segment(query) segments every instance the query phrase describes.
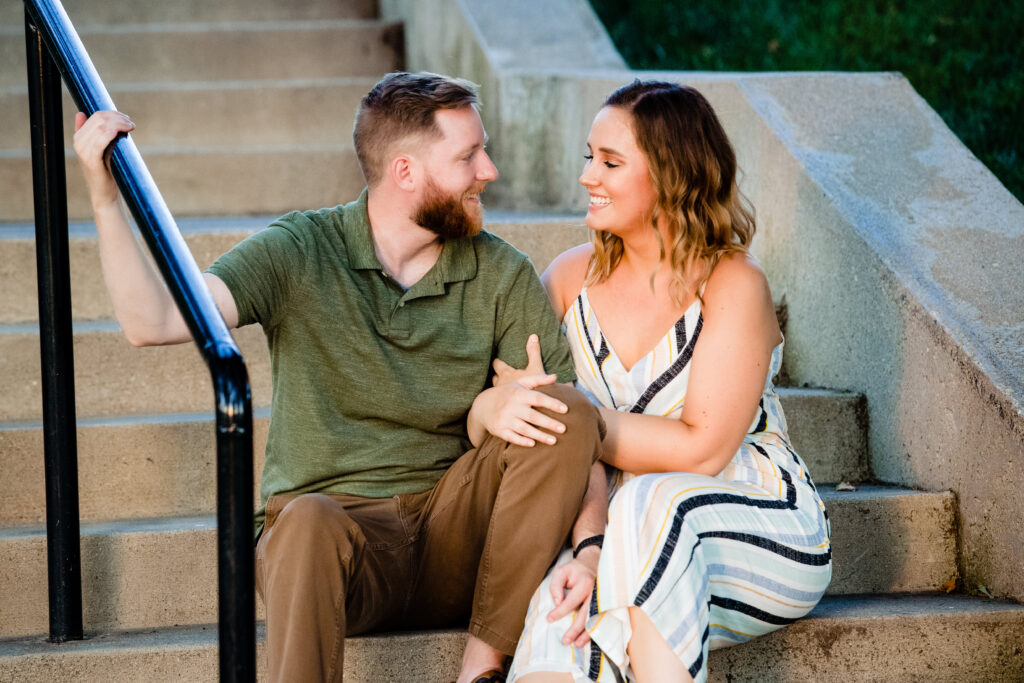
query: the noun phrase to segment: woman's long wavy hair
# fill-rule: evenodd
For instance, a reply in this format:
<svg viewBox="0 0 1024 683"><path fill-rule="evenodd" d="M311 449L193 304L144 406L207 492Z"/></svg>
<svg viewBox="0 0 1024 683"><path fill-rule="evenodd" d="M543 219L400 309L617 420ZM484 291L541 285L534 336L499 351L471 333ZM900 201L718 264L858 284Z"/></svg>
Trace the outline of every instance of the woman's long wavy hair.
<svg viewBox="0 0 1024 683"><path fill-rule="evenodd" d="M673 274L670 293L680 306L691 289L701 300L704 286L718 262L724 255L747 251L756 229L752 210L738 188L735 154L722 126L709 102L693 88L667 82L638 80L611 93L603 106L621 108L631 114L633 134L647 161L651 180L657 196L650 220L661 247L661 257L669 259ZM622 238L608 232L597 230L590 235L595 250L589 264L586 282L592 284L606 280L624 255ZM667 224L670 244L665 245L657 226L663 216Z"/></svg>

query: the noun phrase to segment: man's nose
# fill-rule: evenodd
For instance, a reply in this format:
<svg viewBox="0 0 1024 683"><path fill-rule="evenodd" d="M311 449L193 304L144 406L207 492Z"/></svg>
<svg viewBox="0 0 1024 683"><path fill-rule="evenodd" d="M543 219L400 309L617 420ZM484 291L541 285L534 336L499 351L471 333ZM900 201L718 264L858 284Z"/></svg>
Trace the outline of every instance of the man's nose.
<svg viewBox="0 0 1024 683"><path fill-rule="evenodd" d="M499 174L497 169L490 157L485 151L483 155L483 160L477 174L477 178L483 181L490 182L496 179Z"/></svg>

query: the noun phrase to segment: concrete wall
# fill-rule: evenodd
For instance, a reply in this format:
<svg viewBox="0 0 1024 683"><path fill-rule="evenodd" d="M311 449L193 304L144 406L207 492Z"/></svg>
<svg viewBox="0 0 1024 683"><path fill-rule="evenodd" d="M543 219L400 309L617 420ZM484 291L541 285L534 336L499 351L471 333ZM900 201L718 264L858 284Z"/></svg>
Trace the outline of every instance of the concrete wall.
<svg viewBox="0 0 1024 683"><path fill-rule="evenodd" d="M583 211L586 197L577 182L589 122L607 93L638 76L684 81L700 89L717 109L735 145L743 173L743 188L757 208L759 231L754 250L766 267L777 300L785 296L789 311L786 367L793 382L861 391L869 398L871 460L878 479L925 489L951 489L958 494L962 569L968 589L980 582L997 594L1024 599L1024 549L1019 542L1024 503L1018 493L1024 478L1024 209L954 136L900 74L784 74L639 73L627 70L584 0L527 0L511 3L488 0L382 0L384 14L406 20L408 67L457 74L482 83L491 150L503 177L487 195L502 208Z"/></svg>

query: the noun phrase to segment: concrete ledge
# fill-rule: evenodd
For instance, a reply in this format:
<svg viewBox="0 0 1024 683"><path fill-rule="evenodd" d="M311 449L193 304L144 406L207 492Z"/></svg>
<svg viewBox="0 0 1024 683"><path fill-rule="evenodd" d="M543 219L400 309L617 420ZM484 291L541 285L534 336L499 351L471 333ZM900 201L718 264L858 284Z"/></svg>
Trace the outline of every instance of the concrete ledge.
<svg viewBox="0 0 1024 683"><path fill-rule="evenodd" d="M807 618L777 632L748 643L713 652L709 659L710 682L755 681L762 683L799 683L810 681L825 683L875 683L883 671L885 680L934 681L938 683L960 683L967 680L1012 681L1024 677L1020 643L1024 638L1024 609L1006 603L955 596L908 596L895 598L826 598ZM146 671L146 680L217 681L216 624L184 628L89 634L89 640L53 645L40 638L0 641L0 680L39 683L61 680L106 681L113 683L139 680L139 672ZM465 640L463 632L450 630L358 636L345 640L345 680L363 683L388 683L392 681L446 681L455 678ZM259 680L265 680L262 627L258 629Z"/></svg>
<svg viewBox="0 0 1024 683"><path fill-rule="evenodd" d="M85 625L90 630L125 629L206 623L216 619L216 532L214 516L90 522L82 525L82 566ZM834 578L828 594L836 595L866 592L898 592L936 590L948 581L957 579L952 495L870 487L851 494L822 490L833 526ZM18 637L47 630L47 592L45 527L37 526L0 528L0 604L4 604L4 619L0 621L0 637Z"/></svg>

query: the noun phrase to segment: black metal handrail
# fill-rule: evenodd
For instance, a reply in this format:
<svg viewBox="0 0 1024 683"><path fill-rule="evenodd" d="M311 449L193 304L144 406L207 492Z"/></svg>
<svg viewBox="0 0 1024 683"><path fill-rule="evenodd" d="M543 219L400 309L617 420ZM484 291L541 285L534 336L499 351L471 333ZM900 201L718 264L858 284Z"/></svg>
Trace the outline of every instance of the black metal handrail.
<svg viewBox="0 0 1024 683"><path fill-rule="evenodd" d="M116 109L59 0L25 0L40 294L40 330L44 376L44 429L46 453L48 549L51 641L82 638L77 478L67 222L60 75L79 109L89 115L102 110ZM244 361L166 205L130 136L124 136L113 143L110 170L210 371L215 395L217 454L218 594L220 657L221 681L255 681L255 612L252 525L253 500L252 421L250 389Z"/></svg>

